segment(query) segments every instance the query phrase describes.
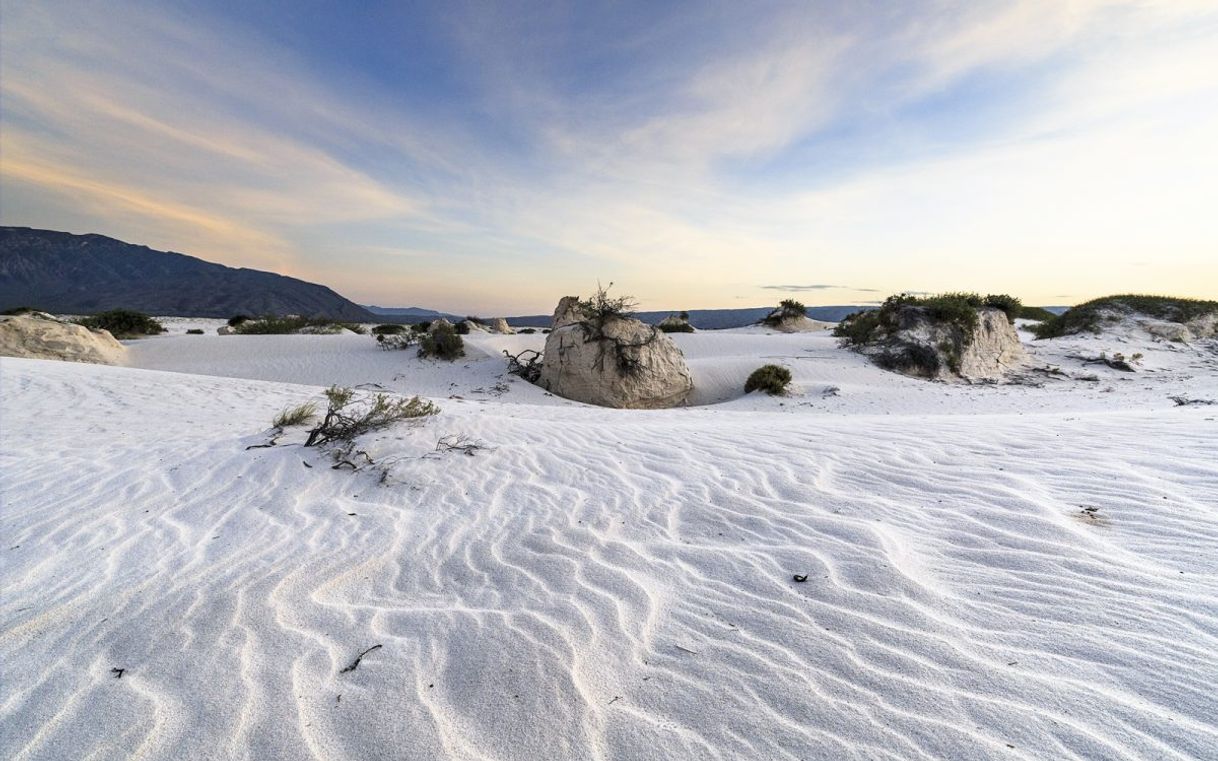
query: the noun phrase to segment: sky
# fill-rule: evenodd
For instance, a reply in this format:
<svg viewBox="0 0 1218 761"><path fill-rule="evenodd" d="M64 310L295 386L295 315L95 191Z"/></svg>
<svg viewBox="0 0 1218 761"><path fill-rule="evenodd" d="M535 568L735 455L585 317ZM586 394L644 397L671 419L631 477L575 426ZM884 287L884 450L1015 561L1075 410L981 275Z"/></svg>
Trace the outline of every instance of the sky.
<svg viewBox="0 0 1218 761"><path fill-rule="evenodd" d="M325 284L359 303L490 314L544 313L564 294L587 294L600 281L654 309L757 307L793 297L809 305L867 303L897 292L973 291L1016 294L1029 304L1060 305L1120 291L1218 298L1218 0L1082 0L850 2L361 2L0 2L0 223L110 236L230 265L267 269Z"/></svg>

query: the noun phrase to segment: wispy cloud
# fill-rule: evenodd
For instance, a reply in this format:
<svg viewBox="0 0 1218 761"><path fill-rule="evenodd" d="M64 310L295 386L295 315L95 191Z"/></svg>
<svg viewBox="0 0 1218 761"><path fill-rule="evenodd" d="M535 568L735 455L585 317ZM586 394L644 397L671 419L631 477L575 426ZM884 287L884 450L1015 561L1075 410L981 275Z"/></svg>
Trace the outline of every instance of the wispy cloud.
<svg viewBox="0 0 1218 761"><path fill-rule="evenodd" d="M877 289L863 288L859 288L848 286L820 284L811 284L809 285L764 285L759 287L763 289L787 292L802 292L832 290L846 290L854 292L869 293L874 293L879 291Z"/></svg>

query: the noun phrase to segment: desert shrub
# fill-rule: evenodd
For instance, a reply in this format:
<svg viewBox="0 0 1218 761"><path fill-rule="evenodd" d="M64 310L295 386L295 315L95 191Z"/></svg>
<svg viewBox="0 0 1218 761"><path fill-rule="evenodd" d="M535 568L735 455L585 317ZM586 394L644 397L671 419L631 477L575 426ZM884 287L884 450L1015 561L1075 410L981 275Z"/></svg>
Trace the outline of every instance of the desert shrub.
<svg viewBox="0 0 1218 761"><path fill-rule="evenodd" d="M1126 314L1139 313L1170 322L1185 323L1203 315L1218 312L1218 301L1146 295L1116 295L1095 299L1073 307L1062 314L1046 320L1031 328L1038 338L1052 338L1084 332L1099 332L1102 320L1106 314Z"/></svg>
<svg viewBox="0 0 1218 761"><path fill-rule="evenodd" d="M1022 306L1017 316L1022 319L1037 321L1053 320L1056 316L1054 313L1040 307L1026 306Z"/></svg>
<svg viewBox="0 0 1218 761"><path fill-rule="evenodd" d="M997 308L1005 313L1009 321L1013 323L1015 319L1019 316L1022 308L1022 303L1020 299L1006 294L989 294L983 300L983 306Z"/></svg>
<svg viewBox="0 0 1218 761"><path fill-rule="evenodd" d="M464 355L464 344L463 340L454 327L448 324L439 324L434 330L430 331L422 336L418 353L418 357L434 357L439 359L454 360Z"/></svg>
<svg viewBox="0 0 1218 761"><path fill-rule="evenodd" d="M227 325L230 327L235 327L253 318L242 314L241 314L230 317L227 321Z"/></svg>
<svg viewBox="0 0 1218 761"><path fill-rule="evenodd" d="M681 320L685 321L689 321L690 317L689 312L683 310L678 315Z"/></svg>
<svg viewBox="0 0 1218 761"><path fill-rule="evenodd" d="M873 337L880 325L880 310L864 310L849 315L840 321L834 328L832 332L834 336L842 339L841 343L846 346L864 345L872 341Z"/></svg>
<svg viewBox="0 0 1218 761"><path fill-rule="evenodd" d="M543 335L544 334L548 334L551 333L551 329L550 328L546 328L542 330Z"/></svg>
<svg viewBox="0 0 1218 761"><path fill-rule="evenodd" d="M26 306L18 306L0 311L0 315L7 316L18 316L32 313L42 311L32 307Z"/></svg>
<svg viewBox="0 0 1218 761"><path fill-rule="evenodd" d="M759 390L771 395L781 395L785 393L787 387L793 378L789 369L778 365L768 364L753 371L746 380L744 388L746 394Z"/></svg>
<svg viewBox="0 0 1218 761"><path fill-rule="evenodd" d="M602 324L606 320L613 317L628 317L633 315L637 302L632 296L610 297L608 291L613 285L612 281L609 286L603 287L599 286L591 298L579 301L574 309L586 320Z"/></svg>
<svg viewBox="0 0 1218 761"><path fill-rule="evenodd" d="M203 335L205 331L201 329L195 328L193 329L189 329L184 332L189 335Z"/></svg>
<svg viewBox="0 0 1218 761"><path fill-rule="evenodd" d="M518 335L519 334L535 334L537 331L533 328L524 328L516 331Z"/></svg>
<svg viewBox="0 0 1218 761"><path fill-rule="evenodd" d="M696 330L687 322L683 322L676 324L667 323L669 324L662 323L656 326L665 333L692 333Z"/></svg>
<svg viewBox="0 0 1218 761"><path fill-rule="evenodd" d="M295 334L307 329L313 329L313 332L338 332L344 328L364 333L362 326L352 323L339 323L323 318L308 318L297 316L281 316L269 315L255 319L249 319L233 327L235 332L244 335L272 335Z"/></svg>
<svg viewBox="0 0 1218 761"><path fill-rule="evenodd" d="M761 320L765 324L773 326L788 320L800 317L806 317L806 307L801 302L791 299L785 299L780 302L778 308Z"/></svg>
<svg viewBox="0 0 1218 761"><path fill-rule="evenodd" d="M108 331L117 338L128 338L151 335L156 335L167 331L158 321L147 315L136 311L118 309L104 312L77 320L78 323L92 329L102 329Z"/></svg>
<svg viewBox="0 0 1218 761"><path fill-rule="evenodd" d="M278 428L283 428L301 425L314 417L316 413L316 404L312 402L308 402L297 406L284 409L273 420L273 427Z"/></svg>
<svg viewBox="0 0 1218 761"><path fill-rule="evenodd" d="M427 332L430 328L432 323L431 321L422 321L411 326L412 331L419 333Z"/></svg>
<svg viewBox="0 0 1218 761"><path fill-rule="evenodd" d="M399 324L383 324L372 327L371 333L375 335L396 335L404 333L407 329L407 326Z"/></svg>
<svg viewBox="0 0 1218 761"><path fill-rule="evenodd" d="M453 328L457 334L462 336L470 334L470 327L468 323L463 321L454 325Z"/></svg>
<svg viewBox="0 0 1218 761"><path fill-rule="evenodd" d="M310 431L304 446L309 447L338 442L350 442L360 435L386 427L398 421L420 418L438 413L438 408L433 404L416 396L408 399L381 393L358 399L352 389L335 386L324 392L329 405L322 421Z"/></svg>

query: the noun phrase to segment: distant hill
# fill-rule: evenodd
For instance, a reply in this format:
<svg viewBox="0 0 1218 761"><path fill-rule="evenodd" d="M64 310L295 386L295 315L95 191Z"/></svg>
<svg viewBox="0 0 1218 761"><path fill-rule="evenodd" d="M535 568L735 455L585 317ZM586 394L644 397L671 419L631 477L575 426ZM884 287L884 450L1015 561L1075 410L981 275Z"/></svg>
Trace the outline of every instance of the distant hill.
<svg viewBox="0 0 1218 761"><path fill-rule="evenodd" d="M235 315L292 314L364 322L376 320L370 312L323 286L265 271L229 267L177 253L159 251L96 234L81 235L19 227L0 227L0 309L26 305L58 313L91 313L123 307L157 315L224 317Z"/></svg>
<svg viewBox="0 0 1218 761"><path fill-rule="evenodd" d="M757 323L772 311L775 306L733 309L699 309L688 310L691 325L700 330L710 330L740 327ZM850 314L870 307L854 305L838 305L836 306L820 306L807 308L807 315L813 319L835 322ZM549 326L552 315L534 315L507 318L509 325L521 327L526 326ZM672 314L678 314L681 310L670 311L649 311L639 312L634 316L646 323L655 324Z"/></svg>
<svg viewBox="0 0 1218 761"><path fill-rule="evenodd" d="M453 322L464 320L466 316L460 316L420 307L395 308L366 305L365 309L386 322L412 323L443 318Z"/></svg>

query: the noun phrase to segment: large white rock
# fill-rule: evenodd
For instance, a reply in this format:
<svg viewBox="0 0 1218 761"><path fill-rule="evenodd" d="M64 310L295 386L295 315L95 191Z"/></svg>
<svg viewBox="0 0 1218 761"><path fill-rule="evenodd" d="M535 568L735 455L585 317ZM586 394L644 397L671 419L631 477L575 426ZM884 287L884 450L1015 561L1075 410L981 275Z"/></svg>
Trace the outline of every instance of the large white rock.
<svg viewBox="0 0 1218 761"><path fill-rule="evenodd" d="M579 296L564 296L560 300L554 312L552 319L551 328L556 329L572 323L580 321L581 317L578 310Z"/></svg>
<svg viewBox="0 0 1218 761"><path fill-rule="evenodd" d="M995 380L1021 365L1026 356L1016 330L1003 311L993 308L978 308L978 325L966 336L953 324L931 318L924 307L904 306L896 313L896 328L875 343L859 348L882 366L900 372L946 380L958 378L973 380Z"/></svg>
<svg viewBox="0 0 1218 761"><path fill-rule="evenodd" d="M539 385L559 396L586 403L615 408L650 409L671 407L683 403L693 388L692 378L682 353L673 340L657 328L632 318L610 317L600 321L571 321L575 316L564 298L555 314L556 327L547 337Z"/></svg>
<svg viewBox="0 0 1218 761"><path fill-rule="evenodd" d="M0 355L25 358L48 359L105 364L122 364L127 349L106 330L91 330L83 326L63 321L42 313L31 313L26 315L0 317Z"/></svg>

